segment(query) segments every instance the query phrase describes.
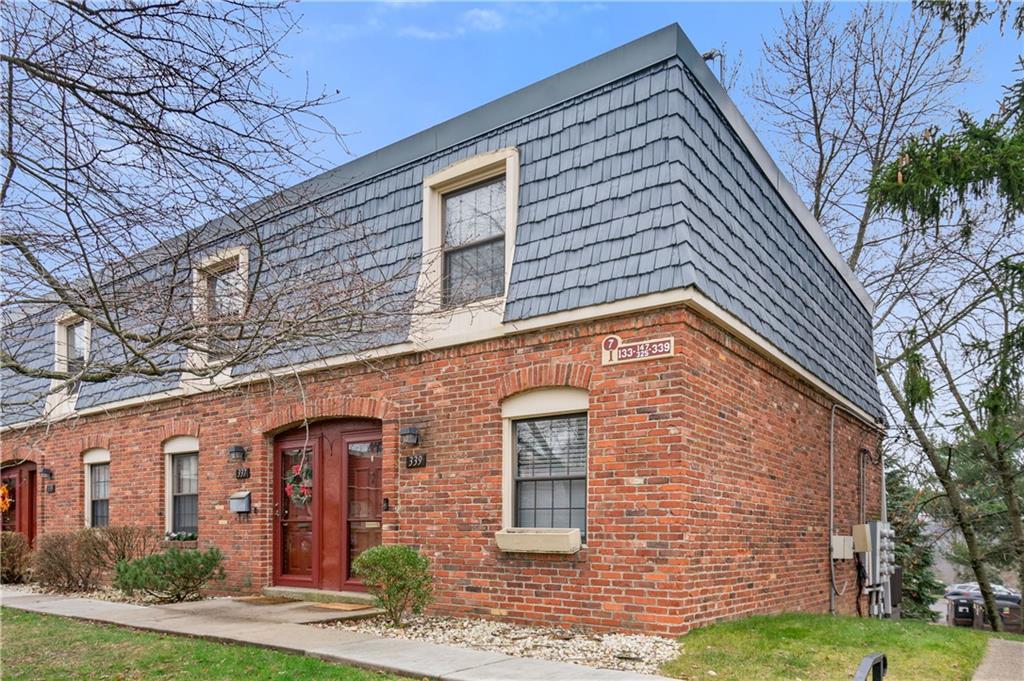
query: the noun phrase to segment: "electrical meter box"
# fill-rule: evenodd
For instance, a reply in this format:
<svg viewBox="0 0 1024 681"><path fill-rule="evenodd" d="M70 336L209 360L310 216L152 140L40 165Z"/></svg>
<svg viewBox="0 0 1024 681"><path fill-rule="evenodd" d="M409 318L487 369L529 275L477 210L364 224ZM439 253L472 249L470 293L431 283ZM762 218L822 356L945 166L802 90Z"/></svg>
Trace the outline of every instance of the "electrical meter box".
<svg viewBox="0 0 1024 681"><path fill-rule="evenodd" d="M854 551L863 555L866 576L865 591L869 596L869 614L878 617L890 617L893 613L893 604L891 582L896 570L895 541L895 533L889 523L882 521L871 521L865 524L853 526Z"/></svg>
<svg viewBox="0 0 1024 681"><path fill-rule="evenodd" d="M853 526L853 535L854 551L858 553L865 553L871 551L870 531L868 524L861 524Z"/></svg>

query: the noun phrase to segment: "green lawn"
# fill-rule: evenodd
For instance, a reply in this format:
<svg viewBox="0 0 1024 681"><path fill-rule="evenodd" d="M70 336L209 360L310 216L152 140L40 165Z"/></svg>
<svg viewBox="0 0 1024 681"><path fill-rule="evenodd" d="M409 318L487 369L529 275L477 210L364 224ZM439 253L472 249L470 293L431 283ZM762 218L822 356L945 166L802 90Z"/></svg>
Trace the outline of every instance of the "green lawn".
<svg viewBox="0 0 1024 681"><path fill-rule="evenodd" d="M135 631L121 628L29 613L3 608L0 612L0 678L7 680L25 679L34 681L76 679L193 679L258 680L327 679L349 681L382 681L395 678L302 656L259 648L218 643L195 639Z"/></svg>
<svg viewBox="0 0 1024 681"><path fill-rule="evenodd" d="M663 667L663 674L680 678L722 681L759 680L813 681L850 678L864 655L874 652L887 654L890 669L885 681L968 681L983 656L987 640L993 634L962 628L953 628L912 621L887 621L823 615L787 614L774 616L757 616L696 629L680 639L682 653Z"/></svg>

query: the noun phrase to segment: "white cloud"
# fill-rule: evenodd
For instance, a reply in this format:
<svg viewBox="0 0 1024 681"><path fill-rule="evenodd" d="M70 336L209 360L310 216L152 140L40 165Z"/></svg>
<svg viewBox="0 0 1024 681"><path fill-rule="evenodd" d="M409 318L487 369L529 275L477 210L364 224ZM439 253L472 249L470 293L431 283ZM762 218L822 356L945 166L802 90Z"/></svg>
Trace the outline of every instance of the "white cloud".
<svg viewBox="0 0 1024 681"><path fill-rule="evenodd" d="M491 9L483 9L475 8L467 11L462 15L462 20L466 27L470 29L485 32L496 31L505 27L506 23L505 19L498 11Z"/></svg>
<svg viewBox="0 0 1024 681"><path fill-rule="evenodd" d="M502 13L494 9L473 8L466 11L457 16L454 24L449 27L441 29L428 28L420 25L407 25L397 30L399 36L425 40L442 40L464 36L472 33L491 32L502 30L508 26L508 22Z"/></svg>

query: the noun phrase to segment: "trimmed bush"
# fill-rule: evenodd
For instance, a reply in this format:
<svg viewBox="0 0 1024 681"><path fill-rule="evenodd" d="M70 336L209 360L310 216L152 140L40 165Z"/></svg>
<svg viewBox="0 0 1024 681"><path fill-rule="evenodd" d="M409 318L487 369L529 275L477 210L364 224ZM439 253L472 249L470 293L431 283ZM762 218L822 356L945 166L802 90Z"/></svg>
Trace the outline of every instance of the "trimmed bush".
<svg viewBox="0 0 1024 681"><path fill-rule="evenodd" d="M383 610L392 626L400 627L407 612L418 614L432 601L432 584L429 559L414 548L402 545L381 545L366 550L353 561L353 570L363 581L371 595L375 597L377 606Z"/></svg>
<svg viewBox="0 0 1024 681"><path fill-rule="evenodd" d="M1 532L0 537L0 583L20 583L25 579L30 563L30 551L27 538L23 534L16 532Z"/></svg>
<svg viewBox="0 0 1024 681"><path fill-rule="evenodd" d="M45 534L40 537L33 561L33 576L35 581L44 586L61 591L88 591L97 589L105 562L104 542L94 530L84 529L74 532Z"/></svg>
<svg viewBox="0 0 1024 681"><path fill-rule="evenodd" d="M216 547L205 551L172 549L133 560L118 562L113 585L130 596L140 592L161 603L172 603L200 599L203 588L213 579L223 580L225 575L222 565L223 555Z"/></svg>
<svg viewBox="0 0 1024 681"><path fill-rule="evenodd" d="M111 526L95 530L103 544L103 550L106 566L112 569L121 561L128 561L147 556L156 552L159 547L159 539L149 527L123 526Z"/></svg>

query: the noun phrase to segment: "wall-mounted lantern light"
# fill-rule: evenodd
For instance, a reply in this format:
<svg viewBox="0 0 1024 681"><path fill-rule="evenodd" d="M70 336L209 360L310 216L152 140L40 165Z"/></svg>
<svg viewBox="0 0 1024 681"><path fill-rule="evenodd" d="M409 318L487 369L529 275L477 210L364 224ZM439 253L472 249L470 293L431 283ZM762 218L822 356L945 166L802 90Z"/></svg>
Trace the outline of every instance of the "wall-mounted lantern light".
<svg viewBox="0 0 1024 681"><path fill-rule="evenodd" d="M48 480L52 480L54 476L52 469L44 467L40 472L42 478Z"/></svg>
<svg viewBox="0 0 1024 681"><path fill-rule="evenodd" d="M246 457L246 450L244 446L236 444L231 446L228 451L230 461L243 461Z"/></svg>
<svg viewBox="0 0 1024 681"><path fill-rule="evenodd" d="M418 428L414 427L407 427L400 430L400 439L402 444L407 445L417 445L420 441L420 434Z"/></svg>

